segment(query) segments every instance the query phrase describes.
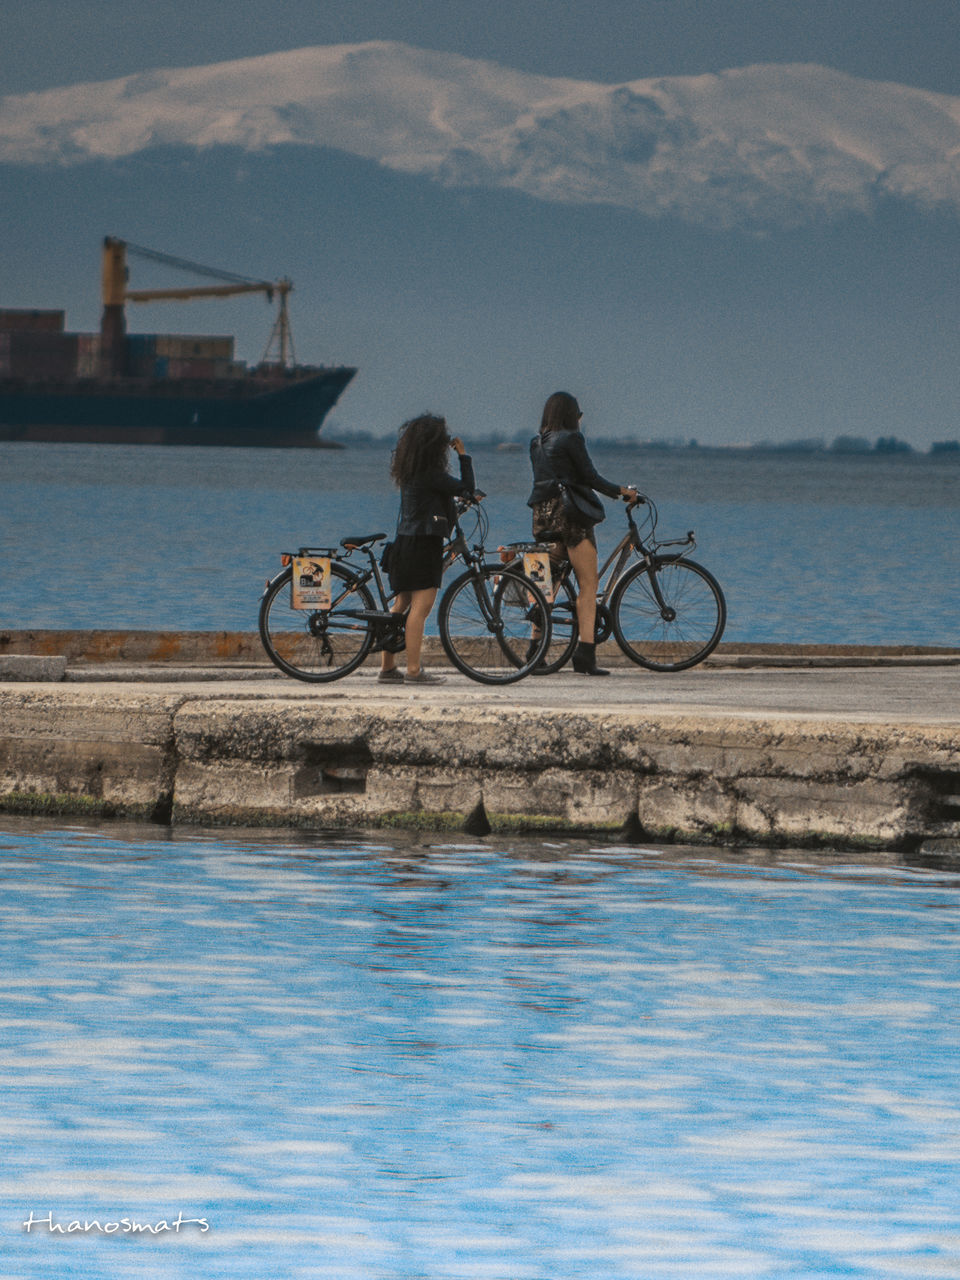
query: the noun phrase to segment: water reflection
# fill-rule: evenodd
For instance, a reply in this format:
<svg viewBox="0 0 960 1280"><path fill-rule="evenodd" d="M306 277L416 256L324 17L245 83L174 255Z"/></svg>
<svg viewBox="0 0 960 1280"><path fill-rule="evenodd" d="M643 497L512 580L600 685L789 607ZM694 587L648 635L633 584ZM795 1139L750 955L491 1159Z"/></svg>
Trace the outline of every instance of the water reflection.
<svg viewBox="0 0 960 1280"><path fill-rule="evenodd" d="M940 1276L957 1273L960 1108L956 1092L959 876L955 871L813 857L595 845L587 841L513 842L164 832L155 828L62 828L9 818L0 829L0 1005L5 1275L115 1277L335 1277L339 1280L697 1277ZM78 1231L71 1238L19 1227L31 1211L63 1223L206 1219L176 1232Z"/></svg>

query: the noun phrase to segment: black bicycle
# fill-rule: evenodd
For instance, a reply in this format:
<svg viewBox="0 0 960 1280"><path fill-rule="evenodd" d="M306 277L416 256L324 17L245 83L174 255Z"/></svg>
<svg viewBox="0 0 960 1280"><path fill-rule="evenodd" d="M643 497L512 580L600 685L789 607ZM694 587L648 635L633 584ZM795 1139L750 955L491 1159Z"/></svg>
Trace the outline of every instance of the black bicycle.
<svg viewBox="0 0 960 1280"><path fill-rule="evenodd" d="M371 653L385 649L396 653L404 648L404 615L390 611L391 600L375 550L387 534L377 533L342 538L338 547L304 547L281 556L282 570L268 582L260 602L259 627L262 643L273 664L290 676L311 683L340 679L358 668ZM466 569L442 593L438 613L438 628L445 653L456 668L476 682L507 685L530 674L547 651L550 638L550 606L541 588L518 567L486 562L484 545L488 524L479 493L471 500L457 501L454 526L444 548L444 570L462 559ZM472 514L475 523L469 537L462 526ZM354 554L366 557L366 566L351 562Z"/></svg>
<svg viewBox="0 0 960 1280"><path fill-rule="evenodd" d="M626 502L625 509L628 528L600 570L596 622L596 641L601 644L613 635L624 654L636 664L654 671L673 672L688 669L703 661L718 646L726 625L726 603L719 583L707 569L687 557L697 544L692 530L682 539L659 541L654 536L659 514L653 501L643 494ZM551 640L538 673L546 674L560 670L571 658L579 640L575 577L570 562L564 558L554 563L552 575ZM644 509L643 529L639 528L633 512L640 506ZM545 549L556 542L548 533L539 540ZM520 555L508 562L512 567L521 562ZM525 544L516 544L518 553Z"/></svg>

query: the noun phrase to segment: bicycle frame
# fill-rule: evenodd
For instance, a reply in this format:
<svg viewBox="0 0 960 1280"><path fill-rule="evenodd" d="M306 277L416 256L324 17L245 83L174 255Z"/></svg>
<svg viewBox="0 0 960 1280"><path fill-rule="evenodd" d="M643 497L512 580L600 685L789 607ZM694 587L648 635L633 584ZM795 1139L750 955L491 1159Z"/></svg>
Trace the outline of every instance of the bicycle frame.
<svg viewBox="0 0 960 1280"><path fill-rule="evenodd" d="M382 609L377 610L360 609L354 610L340 610L340 617L351 617L363 622L374 621L377 626L377 642L383 638L380 633L397 620L397 615L389 610L388 605L394 597L387 592L372 544L343 545L343 555L338 555L336 549L303 547L298 549L297 556L323 556L331 558L331 563L345 570L347 580L339 594L331 594L330 610L336 608L359 587L374 582ZM353 551L362 550L370 561L370 568L358 570L349 562ZM288 565L293 560L293 553L284 553L281 557L281 564Z"/></svg>
<svg viewBox="0 0 960 1280"><path fill-rule="evenodd" d="M597 595L598 605L605 607L612 598L618 584L635 558L652 567L660 563L681 559L697 547L694 533L691 529L683 539L658 541L652 536L657 523L658 512L653 500L641 494L637 502L627 502L625 511L628 529L600 567L598 573L599 585ZM642 505L648 508L649 541L645 542L633 514L635 507ZM570 560L563 558L554 580L555 587L568 578L572 570ZM650 578L658 605L662 608L666 608L658 587L655 573L651 573ZM670 547L683 547L681 552L666 556L661 555L662 549ZM521 562L521 555L504 562L512 568ZM541 547L556 540L547 538L540 542ZM517 546L538 544L511 544Z"/></svg>
<svg viewBox="0 0 960 1280"><path fill-rule="evenodd" d="M641 496L626 505L627 530L599 568L594 637L598 645L613 636L629 660L654 671L684 670L710 655L722 635L727 613L722 590L709 571L687 556L697 546L693 530L680 539L658 540L655 536L658 509L649 497ZM574 653L578 635L578 594L572 562L552 549L554 567L550 589L551 629L557 645L543 660L541 674L559 671ZM546 532L536 544L514 543L499 550L507 568L517 568L525 550L544 550L559 541L556 533ZM633 510L642 504L647 510L643 528L639 527ZM636 604L635 585L645 594L650 605ZM693 597L686 596L686 585L698 583ZM683 593L677 594L678 581Z"/></svg>
<svg viewBox="0 0 960 1280"><path fill-rule="evenodd" d="M296 555L288 552L281 555L282 570L268 581L261 600L259 619L260 635L269 658L285 673L312 683L338 679L358 668L373 651L396 653L404 648L407 613L397 603L407 594L391 592L376 551L385 534L342 539L338 548L301 547ZM484 541L489 528L479 491L471 498L456 501L452 529L442 548L443 571L461 559L466 568L449 583L439 599L439 638L451 663L470 678L486 684L509 684L528 675L542 656L550 637L550 605L537 584L521 573L509 573L485 560ZM477 514L476 534L471 538L463 529L462 518L470 509ZM300 562L320 559L326 564L302 567ZM352 560L358 552L366 564Z"/></svg>
<svg viewBox="0 0 960 1280"><path fill-rule="evenodd" d="M342 543L342 555L336 549L301 547L296 554L300 556L322 556L331 558L331 562L345 569L350 578L339 595L331 597L331 608L336 607L359 587L373 583L381 607L377 609L339 609L340 616L356 618L358 622L373 622L376 628L375 645L380 646L390 638L390 632L398 627L404 615L393 611L389 608L399 593L391 593L385 581L376 550L377 543ZM458 501L455 506L454 527L443 549L443 568L445 572L460 558L469 569L476 571L484 562L484 522L479 504L486 495L478 490L471 501ZM472 508L481 513L480 542L471 549L460 523L461 516ZM367 557L370 566L358 569L350 560L355 551ZM293 553L284 553L280 561L286 566L292 561ZM481 602L487 616L491 613L484 597Z"/></svg>
<svg viewBox="0 0 960 1280"><path fill-rule="evenodd" d="M628 529L601 567L598 576L600 583L604 583L604 576L611 570L605 584L598 591L597 598L600 605L606 606L630 563L635 558L652 567L659 563L681 559L696 547L694 531L689 529L685 538L661 541L652 538L658 520L658 511L652 499L641 494L638 503L627 502L625 511ZM642 504L648 508L649 544L645 543L634 516L634 508ZM656 600L661 610L667 608L660 592L656 573L651 573L649 577ZM667 547L684 547L681 552L664 557L660 552Z"/></svg>

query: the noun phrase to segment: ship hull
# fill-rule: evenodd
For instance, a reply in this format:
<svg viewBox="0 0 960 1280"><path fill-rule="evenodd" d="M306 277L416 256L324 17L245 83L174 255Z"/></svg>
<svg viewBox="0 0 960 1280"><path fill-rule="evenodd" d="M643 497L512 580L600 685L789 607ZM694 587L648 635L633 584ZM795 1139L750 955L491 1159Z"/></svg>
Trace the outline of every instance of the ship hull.
<svg viewBox="0 0 960 1280"><path fill-rule="evenodd" d="M338 366L330 369L298 370L271 377L219 378L207 380L89 379L39 380L0 377L0 441L19 441L247 447L333 447L318 436L321 423L357 370Z"/></svg>

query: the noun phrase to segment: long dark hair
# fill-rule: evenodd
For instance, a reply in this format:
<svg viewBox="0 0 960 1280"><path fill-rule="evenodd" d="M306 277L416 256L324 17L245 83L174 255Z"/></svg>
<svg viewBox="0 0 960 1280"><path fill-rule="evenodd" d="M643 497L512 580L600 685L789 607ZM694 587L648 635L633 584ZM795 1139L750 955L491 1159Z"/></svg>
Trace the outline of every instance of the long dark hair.
<svg viewBox="0 0 960 1280"><path fill-rule="evenodd" d="M447 450L452 442L445 419L436 415L424 414L405 422L399 430L398 441L391 458L390 476L398 486L410 485L426 471L445 466Z"/></svg>
<svg viewBox="0 0 960 1280"><path fill-rule="evenodd" d="M545 404L542 415L540 427L540 436L544 437L555 431L577 431L582 414L576 398L567 392L560 391L550 395Z"/></svg>

